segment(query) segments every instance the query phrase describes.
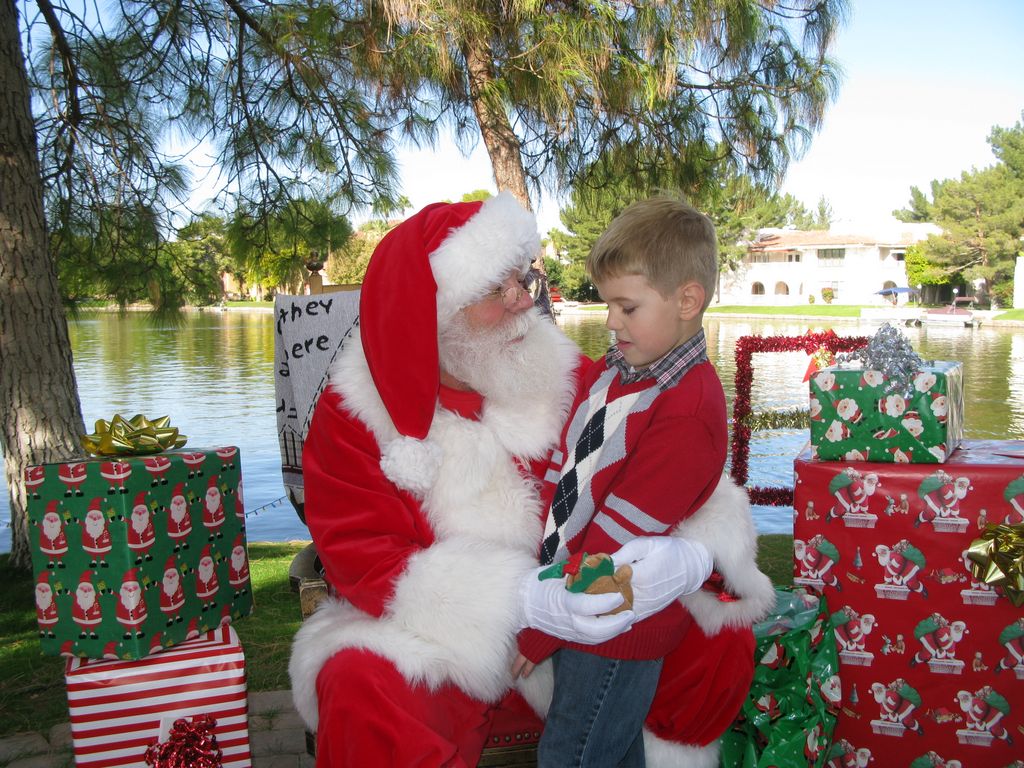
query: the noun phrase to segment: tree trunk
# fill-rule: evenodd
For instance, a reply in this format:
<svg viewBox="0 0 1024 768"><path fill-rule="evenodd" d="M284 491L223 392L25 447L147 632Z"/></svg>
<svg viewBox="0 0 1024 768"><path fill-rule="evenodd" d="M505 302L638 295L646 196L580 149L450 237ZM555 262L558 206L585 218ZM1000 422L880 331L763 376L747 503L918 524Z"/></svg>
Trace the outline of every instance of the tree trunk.
<svg viewBox="0 0 1024 768"><path fill-rule="evenodd" d="M522 163L520 142L509 121L507 113L501 108L492 108L484 94L493 80L489 57L485 40L468 40L464 52L469 78L469 95L491 163L495 181L499 191L509 190L527 210L533 210L528 193L525 173Z"/></svg>
<svg viewBox="0 0 1024 768"><path fill-rule="evenodd" d="M0 81L5 84L0 97L0 443L5 459L5 474L10 494L12 535L11 566L28 569L31 565L24 476L26 466L65 460L81 452L79 441L84 429L74 372L66 319L60 299L54 262L49 252L43 205L43 191L15 0L0 0Z"/></svg>

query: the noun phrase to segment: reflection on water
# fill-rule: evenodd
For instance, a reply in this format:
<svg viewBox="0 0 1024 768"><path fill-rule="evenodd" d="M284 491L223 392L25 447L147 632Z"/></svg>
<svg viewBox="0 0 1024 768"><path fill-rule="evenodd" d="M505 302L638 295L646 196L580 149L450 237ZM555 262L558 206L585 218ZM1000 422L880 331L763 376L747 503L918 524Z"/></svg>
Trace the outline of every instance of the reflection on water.
<svg viewBox="0 0 1024 768"><path fill-rule="evenodd" d="M155 325L142 315L120 317L111 313L87 313L69 324L83 412L88 426L117 412L130 416L140 412L152 417L166 415L189 437L189 447L240 446L248 510L261 510L248 521L250 541L307 538L307 531L287 504L267 507L283 496L276 433L272 371L274 327L270 312L208 312L187 314L181 326ZM960 360L965 363L966 435L972 438L1003 439L1024 437L1024 329L961 329L920 327L902 329L924 359ZM754 411L801 408L806 405L805 353L755 354L751 400ZM734 349L737 338L747 335L797 335L830 327L820 321L713 319L705 323L710 357L718 369L731 405L735 373ZM790 485L793 459L806 441L806 430L757 431L751 439L750 482L762 486ZM593 358L605 352L611 340L602 316L564 316L558 324ZM757 507L754 512L760 532L792 532L791 508ZM0 551L10 551L8 494L0 474ZM845 321L834 326L840 335L871 335L878 326Z"/></svg>

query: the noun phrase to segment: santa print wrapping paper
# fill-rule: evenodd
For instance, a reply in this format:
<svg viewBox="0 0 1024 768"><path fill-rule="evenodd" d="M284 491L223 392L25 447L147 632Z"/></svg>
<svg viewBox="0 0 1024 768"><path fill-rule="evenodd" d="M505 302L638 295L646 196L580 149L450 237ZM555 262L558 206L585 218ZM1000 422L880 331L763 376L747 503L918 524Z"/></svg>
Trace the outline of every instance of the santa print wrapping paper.
<svg viewBox="0 0 1024 768"><path fill-rule="evenodd" d="M1024 523L1024 441L965 441L944 465L825 462L813 459L808 448L795 460L794 515L795 584L820 590L827 599L839 651L842 701L828 767L876 764L894 767L1020 768L1024 747L1024 614L1001 591L973 578L965 553L987 523Z"/></svg>
<svg viewBox="0 0 1024 768"><path fill-rule="evenodd" d="M210 450L176 451L141 457L100 458L30 467L25 474L39 634L44 654L96 658L140 658L252 613L253 605L246 546L240 458L237 448L230 446Z"/></svg>
<svg viewBox="0 0 1024 768"><path fill-rule="evenodd" d="M907 383L894 381L878 370L833 366L820 370L809 378L810 421L812 449L817 457L826 460L927 463L943 463L963 438L963 368L960 362L935 362L918 370Z"/></svg>
<svg viewBox="0 0 1024 768"><path fill-rule="evenodd" d="M75 762L78 768L111 768L144 767L147 747L166 740L175 720L207 714L216 720L214 732L226 768L244 768L251 765L247 720L247 702L244 654L234 630L226 625L200 637L141 660L89 660L74 658L67 662L66 679Z"/></svg>

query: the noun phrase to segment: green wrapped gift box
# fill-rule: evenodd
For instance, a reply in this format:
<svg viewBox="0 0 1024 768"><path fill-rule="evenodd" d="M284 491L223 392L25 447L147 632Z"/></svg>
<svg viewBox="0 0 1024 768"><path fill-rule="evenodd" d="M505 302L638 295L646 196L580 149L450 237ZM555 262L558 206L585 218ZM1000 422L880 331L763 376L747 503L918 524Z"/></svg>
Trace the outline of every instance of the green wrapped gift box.
<svg viewBox="0 0 1024 768"><path fill-rule="evenodd" d="M835 636L830 630L828 610L824 597L802 588L776 589L776 609L754 628L757 663L750 692L734 724L721 738L720 765L725 768L819 768L825 765L841 701L841 685L838 673L839 665Z"/></svg>
<svg viewBox="0 0 1024 768"><path fill-rule="evenodd" d="M230 446L210 450L176 451L147 456L106 457L30 467L25 474L39 632L44 654L79 657L138 659L252 613L253 603L246 546L240 460L237 448Z"/></svg>
<svg viewBox="0 0 1024 768"><path fill-rule="evenodd" d="M820 370L809 378L811 443L817 458L824 460L929 463L943 463L962 441L964 425L963 366L958 362L937 361L921 368L906 382L891 381L879 370L833 366Z"/></svg>

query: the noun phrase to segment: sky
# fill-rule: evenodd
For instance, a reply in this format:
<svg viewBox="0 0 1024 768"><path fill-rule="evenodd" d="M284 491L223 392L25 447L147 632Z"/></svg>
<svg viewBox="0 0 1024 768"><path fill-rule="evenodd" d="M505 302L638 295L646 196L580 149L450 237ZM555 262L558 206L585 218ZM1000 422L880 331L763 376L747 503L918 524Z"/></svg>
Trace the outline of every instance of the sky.
<svg viewBox="0 0 1024 768"><path fill-rule="evenodd" d="M802 158L792 163L780 190L793 195L813 210L823 195L833 209L833 227L856 223L879 224L890 220L891 211L908 205L911 185L929 192L931 180L958 177L963 171L990 166L996 161L986 140L993 126L1012 127L1024 117L1024 0L850 0L851 10L831 52L844 71L837 99L826 112L823 126ZM480 144L467 159L448 143L426 150L403 149L399 154L403 190L415 209L435 200L457 199L470 190L495 188L486 153ZM559 225L558 201L546 195L536 207L541 233Z"/></svg>

